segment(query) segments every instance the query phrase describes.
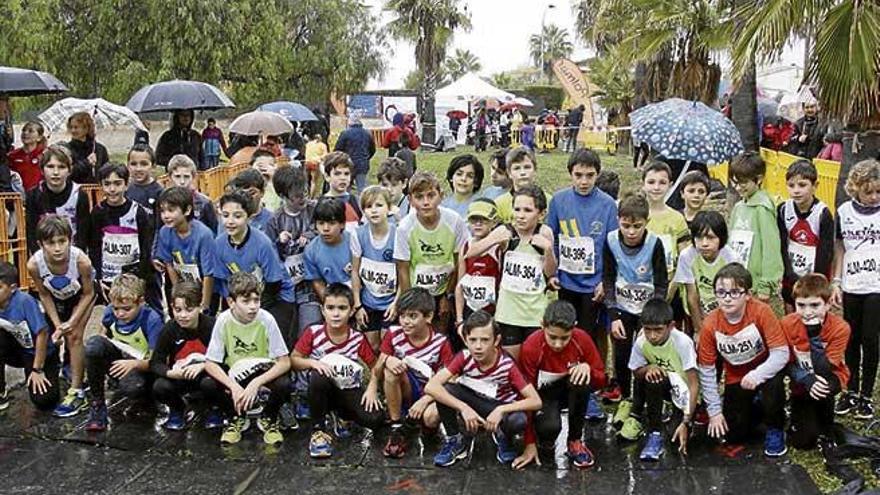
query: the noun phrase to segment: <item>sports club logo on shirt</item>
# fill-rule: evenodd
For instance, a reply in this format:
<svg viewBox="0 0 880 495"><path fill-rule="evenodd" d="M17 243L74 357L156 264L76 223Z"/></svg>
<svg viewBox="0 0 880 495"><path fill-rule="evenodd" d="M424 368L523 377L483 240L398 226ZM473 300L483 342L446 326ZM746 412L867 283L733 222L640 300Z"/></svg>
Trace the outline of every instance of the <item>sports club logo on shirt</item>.
<svg viewBox="0 0 880 495"><path fill-rule="evenodd" d="M443 256L443 247L441 243L433 244L429 244L419 238L418 242L420 251L423 255L428 256Z"/></svg>
<svg viewBox="0 0 880 495"><path fill-rule="evenodd" d="M604 223L600 221L595 221L591 223L590 236L601 236L604 230Z"/></svg>
<svg viewBox="0 0 880 495"><path fill-rule="evenodd" d="M253 342L247 343L242 340L237 336L233 336L233 342L235 354L240 355L250 355L254 354L258 352L258 348L257 344Z"/></svg>
<svg viewBox="0 0 880 495"><path fill-rule="evenodd" d="M647 273L648 271L648 266L644 265L640 265L636 268L636 272L640 275L643 275Z"/></svg>

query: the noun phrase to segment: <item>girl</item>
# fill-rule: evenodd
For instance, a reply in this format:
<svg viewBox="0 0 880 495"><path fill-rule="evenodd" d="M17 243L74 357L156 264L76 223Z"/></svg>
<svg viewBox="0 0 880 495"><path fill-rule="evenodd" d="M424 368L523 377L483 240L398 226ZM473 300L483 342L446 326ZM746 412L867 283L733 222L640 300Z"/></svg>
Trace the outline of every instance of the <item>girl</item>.
<svg viewBox="0 0 880 495"><path fill-rule="evenodd" d="M67 127L71 140L66 143L73 161L73 171L70 178L73 183L84 184L89 183L94 184L98 183L97 172L103 165L109 162L109 155L103 144L96 142L96 129L94 121L87 112L78 112L73 114L68 118Z"/></svg>
<svg viewBox="0 0 880 495"><path fill-rule="evenodd" d="M482 309L494 315L501 274L499 259L501 254L497 248L477 257L466 258L470 243L485 239L495 228L498 222L497 209L493 201L485 198L478 198L472 202L467 211L467 220L473 237L463 245L460 252L458 269L459 283L455 290L456 314L456 327L459 331L464 322L472 313ZM457 351L463 349L463 342L453 335L452 342Z"/></svg>
<svg viewBox="0 0 880 495"><path fill-rule="evenodd" d="M441 206L448 208L459 214L462 218L466 218L469 204L473 201L481 187L484 176L483 166L475 156L470 154L464 154L452 159L446 173L446 178L453 193L442 200Z"/></svg>
<svg viewBox="0 0 880 495"><path fill-rule="evenodd" d="M40 166L40 160L47 145L47 141L44 135L44 128L41 123L34 121L28 121L21 130L22 147L12 150L8 156L10 169L20 175L25 191L29 191L38 185L42 178L42 174Z"/></svg>
<svg viewBox="0 0 880 495"><path fill-rule="evenodd" d="M531 184L522 187L513 193L514 223L499 226L483 239L473 243L467 253L468 259L480 256L496 246L500 246L502 257L502 272L496 312L496 320L501 331L503 349L517 360L522 343L529 334L541 327L541 319L547 304L545 292L547 279L556 273L557 263L553 249L553 234L549 227L539 222L547 207L546 197L539 186Z"/></svg>
<svg viewBox="0 0 880 495"><path fill-rule="evenodd" d="M878 364L878 339L880 328L877 324L880 319L880 161L869 159L855 164L848 175L845 190L852 199L841 205L837 212L833 281L832 303L839 308L842 303L845 320L851 325L851 337L847 346L845 361L852 372L847 385L848 392L839 400L836 409L837 414L846 414L853 410L856 419L871 419L874 413L872 397Z"/></svg>
<svg viewBox="0 0 880 495"><path fill-rule="evenodd" d="M377 355L380 342L380 329L384 333L396 317L396 303L398 288L396 266L393 259L393 249L395 238L395 229L391 228L388 220L391 201L391 192L380 186L370 186L361 194L360 203L367 223L360 225L351 240L352 264L352 286L354 297L356 322L365 334L370 345Z"/></svg>

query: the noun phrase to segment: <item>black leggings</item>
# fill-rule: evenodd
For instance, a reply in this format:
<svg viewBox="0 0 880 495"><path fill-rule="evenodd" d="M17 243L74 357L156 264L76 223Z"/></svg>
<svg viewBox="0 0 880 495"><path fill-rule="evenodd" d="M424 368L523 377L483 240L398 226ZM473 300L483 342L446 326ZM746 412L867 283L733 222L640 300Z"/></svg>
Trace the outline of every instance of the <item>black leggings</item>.
<svg viewBox="0 0 880 495"><path fill-rule="evenodd" d="M739 383L733 384L726 384L723 400L723 413L729 428L726 438L730 443L743 443L754 430L761 417L768 428L783 429L785 416L784 409L785 398L784 389L784 371L780 372L755 390L747 390L740 387ZM754 405L754 399L757 393L761 393L761 410L759 414L755 414Z"/></svg>
<svg viewBox="0 0 880 495"><path fill-rule="evenodd" d="M629 368L629 362L633 344L634 337L640 329L639 316L631 314L622 310L620 313L620 319L625 329L625 339L620 340L612 338L614 349L614 361L615 377L621 389L623 399L629 399L631 396L632 387L631 389L632 374Z"/></svg>
<svg viewBox="0 0 880 495"><path fill-rule="evenodd" d="M33 355L26 352L8 332L0 330L0 394L4 391L6 386L4 368L6 366L18 368L23 368L26 379L33 370ZM50 384L44 393L37 393L27 386L30 401L38 410L45 411L53 409L58 403L60 396L58 375L60 366L57 352L53 352L46 357L43 367L45 377L49 380Z"/></svg>
<svg viewBox="0 0 880 495"><path fill-rule="evenodd" d="M500 401L487 398L462 385L448 383L443 386L453 396L469 405L477 414L484 418L490 414L494 409L504 404ZM526 413L519 411L504 415L500 427L504 434L509 438L525 430L527 422L527 417ZM438 402L436 402L441 420L448 436L456 435L460 433L458 410Z"/></svg>
<svg viewBox="0 0 880 495"><path fill-rule="evenodd" d="M880 294L872 294L860 295L844 293L843 298L843 304L844 318L851 326L851 334L845 355L846 363L852 373L847 386L849 391L868 397L872 397L878 366L878 357L880 357L880 307Z"/></svg>
<svg viewBox="0 0 880 495"><path fill-rule="evenodd" d="M595 332L598 324L598 314L599 304L593 301L594 292L586 293L577 292L562 288L559 291L559 299L569 302L575 307L578 327L585 331L589 332L596 340Z"/></svg>
<svg viewBox="0 0 880 495"><path fill-rule="evenodd" d="M793 383L791 389L790 401L791 407L788 441L791 446L800 449L810 449L815 447L819 436L827 436L834 422L834 397L841 389L839 379L834 375L825 377L831 390L826 398L818 401L809 396L808 390L804 387Z"/></svg>
<svg viewBox="0 0 880 495"><path fill-rule="evenodd" d="M289 387L290 381L287 372L264 385L270 392L269 396L263 407L262 417L272 420L276 419L279 411L284 402L290 397ZM199 382L199 388L203 393L207 401L212 404L218 405L227 417L234 416L234 406L228 389L222 384L209 376L204 376ZM240 383L244 388L251 380L262 374L253 374ZM221 366L224 371L229 371L225 366Z"/></svg>
<svg viewBox="0 0 880 495"><path fill-rule="evenodd" d="M107 337L96 335L89 338L85 345L86 368L90 386L89 391L90 400L102 402L105 400L105 379L113 362L118 360L131 358L123 354ZM118 381L118 390L124 396L132 399L148 397L151 389L152 374L148 372L132 371Z"/></svg>
<svg viewBox="0 0 880 495"><path fill-rule="evenodd" d="M538 439L541 443L554 443L562 430L561 411L567 404L568 410L568 441L580 440L582 436L587 400L590 389L588 385L575 386L570 384L567 378L538 390L542 401L542 409L536 413L534 420L535 428Z"/></svg>
<svg viewBox="0 0 880 495"><path fill-rule="evenodd" d="M152 387L154 400L166 405L172 410L182 411L185 407L185 403L183 399L184 395L199 391L208 391L204 395L212 405L220 404L216 402L218 395L209 393L213 390L211 384L203 385L203 382L211 378L204 372L193 380L179 379L174 379L163 377L156 377ZM216 399L213 402L210 398Z"/></svg>
<svg viewBox="0 0 880 495"><path fill-rule="evenodd" d="M366 428L375 429L381 426L384 420L384 415L381 410L377 411L367 412L361 402L364 391L363 385L353 389L340 389L332 379L312 370L310 373L308 391L308 400L315 429L326 429L326 416L332 410L338 412L339 416L346 420L352 420Z"/></svg>
<svg viewBox="0 0 880 495"><path fill-rule="evenodd" d="M642 398L641 401L645 405L646 413L646 426L648 432L659 432L662 428L662 413L664 400L671 398L670 392L671 386L667 376L660 383L651 383L644 379L636 379L636 395Z"/></svg>

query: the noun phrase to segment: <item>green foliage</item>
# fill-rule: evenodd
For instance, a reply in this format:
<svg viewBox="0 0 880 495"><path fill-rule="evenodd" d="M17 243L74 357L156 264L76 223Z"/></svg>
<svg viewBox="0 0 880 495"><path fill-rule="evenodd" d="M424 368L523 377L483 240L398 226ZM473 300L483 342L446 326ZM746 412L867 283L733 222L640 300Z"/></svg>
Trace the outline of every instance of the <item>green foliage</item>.
<svg viewBox="0 0 880 495"><path fill-rule="evenodd" d="M541 68L549 81L551 80L552 70L552 62L557 59L570 57L574 48L572 43L568 38L568 31L555 25L545 25L541 33L532 35L529 40L529 44L530 56L535 66Z"/></svg>
<svg viewBox="0 0 880 495"><path fill-rule="evenodd" d="M599 57L592 59L589 63L589 80L598 87L599 91L593 94L597 95L600 103L604 108L617 113L619 122L612 122L619 125L628 122L628 114L632 111L635 94L633 76L628 66L622 63L615 49Z"/></svg>
<svg viewBox="0 0 880 495"><path fill-rule="evenodd" d="M443 71L447 74L450 81L454 81L464 75L473 72L477 72L482 69L482 65L477 56L468 50L456 49L453 55L447 58L443 67Z"/></svg>
<svg viewBox="0 0 880 495"><path fill-rule="evenodd" d="M551 109L560 109L564 99L564 91L561 87L555 86L546 86L535 85L531 86L527 86L522 90L521 95L531 100L534 99L539 99L543 101L546 108Z"/></svg>

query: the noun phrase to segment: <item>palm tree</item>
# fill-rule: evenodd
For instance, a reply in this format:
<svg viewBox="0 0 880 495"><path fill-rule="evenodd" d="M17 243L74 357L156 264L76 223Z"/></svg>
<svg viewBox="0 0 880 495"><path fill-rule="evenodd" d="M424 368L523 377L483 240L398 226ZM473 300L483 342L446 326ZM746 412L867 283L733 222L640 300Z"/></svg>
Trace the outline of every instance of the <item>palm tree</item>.
<svg viewBox="0 0 880 495"><path fill-rule="evenodd" d="M415 57L417 66L423 75L423 83L420 88L422 109L421 113L422 121L428 124L425 128L423 142L434 142L434 97L438 82L438 72L445 58L447 48L456 29L470 29L470 17L466 10L460 10L458 0L386 0L384 8L394 16L388 25L389 31L394 38L415 44Z"/></svg>
<svg viewBox="0 0 880 495"><path fill-rule="evenodd" d="M493 74L492 79L492 84L499 88L508 88L512 87L513 83L513 77L509 73L503 72Z"/></svg>
<svg viewBox="0 0 880 495"><path fill-rule="evenodd" d="M477 72L481 70L482 66L477 56L468 50L456 49L453 55L447 58L443 67L445 72L451 80L455 80L464 75L473 72Z"/></svg>
<svg viewBox="0 0 880 495"><path fill-rule="evenodd" d="M549 83L552 73L552 62L557 59L570 57L574 49L572 42L568 38L568 31L555 25L546 25L541 33L532 35L529 40L530 52L530 56L536 67L540 68L545 74Z"/></svg>
<svg viewBox="0 0 880 495"><path fill-rule="evenodd" d="M592 59L588 64L590 81L600 89L592 94L598 97L601 105L616 117L612 121L609 117L609 123L615 125L626 125L629 121L629 114L633 109L635 96L633 75L627 66L620 63L620 58L616 50L612 50L602 56Z"/></svg>

